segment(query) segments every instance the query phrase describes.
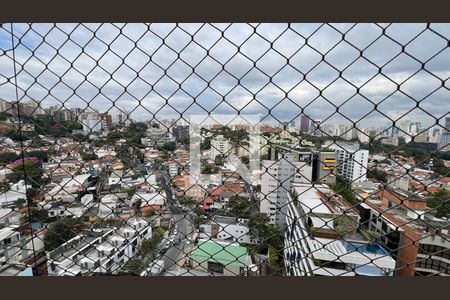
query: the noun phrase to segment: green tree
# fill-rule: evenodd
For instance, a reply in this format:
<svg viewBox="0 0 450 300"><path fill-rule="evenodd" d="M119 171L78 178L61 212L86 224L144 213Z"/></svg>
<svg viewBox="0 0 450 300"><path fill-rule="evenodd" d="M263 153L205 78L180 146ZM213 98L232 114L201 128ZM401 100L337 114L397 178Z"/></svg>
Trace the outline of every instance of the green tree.
<svg viewBox="0 0 450 300"><path fill-rule="evenodd" d="M62 124L57 123L55 124L49 128L48 133L48 135L50 135L56 138L58 138L62 137L66 135L68 131L69 130L62 125Z"/></svg>
<svg viewBox="0 0 450 300"><path fill-rule="evenodd" d="M94 160L98 158L96 154L94 153L89 153L82 151L79 152L82 159L82 160L87 161L89 161Z"/></svg>
<svg viewBox="0 0 450 300"><path fill-rule="evenodd" d="M82 228L82 223L78 218L64 217L65 218L59 219L51 224L50 225L44 239L45 251L51 251L53 250L74 237L79 233Z"/></svg>
<svg viewBox="0 0 450 300"><path fill-rule="evenodd" d="M65 127L67 131L72 132L74 130L79 130L83 129L83 125L80 123L76 121L72 120L64 120L66 121L61 121L60 124Z"/></svg>
<svg viewBox="0 0 450 300"><path fill-rule="evenodd" d="M260 244L270 246L279 251L283 246L283 237L281 231L274 226L268 223L270 220L266 213L258 213L249 218L249 223L250 235L254 238L258 239Z"/></svg>
<svg viewBox="0 0 450 300"><path fill-rule="evenodd" d="M369 178L375 178L381 181L382 182L387 183L388 180L387 173L381 170L377 169L370 169L367 174Z"/></svg>
<svg viewBox="0 0 450 300"><path fill-rule="evenodd" d="M343 181L337 178L335 184L330 185L331 189L341 196L351 204L355 206L358 202L354 193L351 188L350 184Z"/></svg>
<svg viewBox="0 0 450 300"><path fill-rule="evenodd" d="M34 148L38 148L42 147L49 146L52 144L42 139L38 136L37 136L33 138L29 144L29 147Z"/></svg>
<svg viewBox="0 0 450 300"><path fill-rule="evenodd" d="M86 135L79 133L74 133L76 134L72 134L72 138L76 141L84 142L88 140L88 137Z"/></svg>
<svg viewBox="0 0 450 300"><path fill-rule="evenodd" d="M11 152L5 152L0 154L0 163L8 163L12 161L17 160L19 157L19 155L15 153Z"/></svg>
<svg viewBox="0 0 450 300"><path fill-rule="evenodd" d="M170 142L166 143L162 146L160 147L164 150L170 152L172 152L176 150L176 146L175 142Z"/></svg>
<svg viewBox="0 0 450 300"><path fill-rule="evenodd" d="M19 163L12 169L13 173L9 175L10 180L15 183L25 178L25 174L27 176L28 184L31 184L33 188L38 188L47 183L48 179L43 177L43 172L40 164L36 163L32 161L26 161L23 163Z"/></svg>
<svg viewBox="0 0 450 300"><path fill-rule="evenodd" d="M144 239L141 244L140 250L140 254L141 256L145 256L150 252L151 248L151 241L146 239Z"/></svg>
<svg viewBox="0 0 450 300"><path fill-rule="evenodd" d="M27 157L37 157L42 161L47 162L48 160L48 153L44 151L39 150L36 150L32 151L28 151L23 154Z"/></svg>
<svg viewBox="0 0 450 300"><path fill-rule="evenodd" d="M217 174L219 170L219 167L215 166L204 166L202 169L202 174Z"/></svg>
<svg viewBox="0 0 450 300"><path fill-rule="evenodd" d="M218 165L223 165L224 163L224 159L223 155L220 154L216 156L214 162L215 160L215 164Z"/></svg>
<svg viewBox="0 0 450 300"><path fill-rule="evenodd" d="M431 208L435 209L435 216L439 218L443 217L450 213L450 193L448 190L442 189L433 193L433 194L427 201L427 205Z"/></svg>
<svg viewBox="0 0 450 300"><path fill-rule="evenodd" d="M228 207L233 215L240 216L248 214L250 212L251 206L249 199L236 195L230 198L227 204Z"/></svg>
<svg viewBox="0 0 450 300"><path fill-rule="evenodd" d="M444 177L450 175L450 169L444 164L443 160L439 159L434 159L433 162L433 168L432 166L433 171L437 173L439 175Z"/></svg>
<svg viewBox="0 0 450 300"><path fill-rule="evenodd" d="M30 221L32 223L47 223L53 219L49 217L48 212L44 209L40 209L33 207L31 207L27 214L28 215L23 216L22 221L22 222L26 222Z"/></svg>
<svg viewBox="0 0 450 300"><path fill-rule="evenodd" d="M31 187L33 188L27 188L26 193L27 199L30 201L32 201L34 197L38 195L39 193L39 189L35 188Z"/></svg>
<svg viewBox="0 0 450 300"><path fill-rule="evenodd" d="M6 182L0 182L0 193L5 193L10 190L10 185L9 183L5 181Z"/></svg>

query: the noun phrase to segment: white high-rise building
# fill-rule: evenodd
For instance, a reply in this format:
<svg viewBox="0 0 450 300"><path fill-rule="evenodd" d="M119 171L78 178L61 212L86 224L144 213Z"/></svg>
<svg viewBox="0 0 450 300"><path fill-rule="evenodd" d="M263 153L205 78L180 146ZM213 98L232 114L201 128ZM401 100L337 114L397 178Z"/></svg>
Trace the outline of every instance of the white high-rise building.
<svg viewBox="0 0 450 300"><path fill-rule="evenodd" d="M359 143L341 142L337 142L330 141L322 146L325 148L336 150L337 154L337 175L341 177L345 180L351 182L361 182L367 180L367 171L369 151L367 150L359 150Z"/></svg>
<svg viewBox="0 0 450 300"><path fill-rule="evenodd" d="M101 117L97 115L90 114L84 117L81 122L82 122L83 126L83 131L86 133L84 134L89 134L95 132L101 132L102 130L102 119Z"/></svg>
<svg viewBox="0 0 450 300"><path fill-rule="evenodd" d="M449 131L441 134L440 141L438 145L438 150L441 151L450 151L450 131Z"/></svg>
<svg viewBox="0 0 450 300"><path fill-rule="evenodd" d="M291 153L286 153L283 158L281 153L276 161L266 160L262 160L261 193L260 212L268 215L270 224L275 225L282 229L285 225L285 219L286 211L289 199L288 194L291 189L293 182L300 183L311 183L312 179L312 167L311 162L294 162Z"/></svg>
<svg viewBox="0 0 450 300"><path fill-rule="evenodd" d="M117 125L129 126L131 123L131 119L127 117L127 115L121 112L117 113L113 113L111 116L112 122L112 124Z"/></svg>
<svg viewBox="0 0 450 300"><path fill-rule="evenodd" d="M211 140L211 152L210 157L213 161L216 157L216 156L221 155L225 158L228 154L232 154L230 152L230 144L228 140L223 137L223 135L219 135L217 136Z"/></svg>

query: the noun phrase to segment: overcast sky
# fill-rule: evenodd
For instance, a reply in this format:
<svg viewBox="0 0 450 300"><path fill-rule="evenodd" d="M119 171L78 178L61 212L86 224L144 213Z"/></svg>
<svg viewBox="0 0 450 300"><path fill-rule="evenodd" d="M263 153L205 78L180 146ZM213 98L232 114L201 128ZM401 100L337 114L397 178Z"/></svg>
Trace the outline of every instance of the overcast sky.
<svg viewBox="0 0 450 300"><path fill-rule="evenodd" d="M292 120L303 111L316 119L351 124L343 116L355 122L363 118L359 123L364 127L392 125L387 117L402 120L420 121L429 126L450 112L450 51L449 47L450 24L433 24L427 29L425 24L180 24L55 24L13 24L18 87L21 100L35 99L45 107L62 102L67 107L91 107L101 111L113 111L117 108L131 113L134 119L177 118L212 111L218 114L236 113L236 108L243 114L261 114L262 120L272 116L282 121ZM15 101L13 57L10 24L3 24L0 30L0 64L0 99Z"/></svg>

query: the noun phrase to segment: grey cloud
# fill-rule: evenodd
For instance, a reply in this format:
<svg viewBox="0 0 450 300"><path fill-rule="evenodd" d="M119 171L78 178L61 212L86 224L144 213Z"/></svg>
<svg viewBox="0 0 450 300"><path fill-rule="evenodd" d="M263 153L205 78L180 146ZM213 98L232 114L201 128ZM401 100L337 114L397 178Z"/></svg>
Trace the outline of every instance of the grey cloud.
<svg viewBox="0 0 450 300"><path fill-rule="evenodd" d="M223 97L231 105L248 113L269 113L278 118L287 120L298 115L303 108L315 118L324 119L335 113L334 105L342 105L339 112L355 120L374 110L374 105L364 99L361 95L376 103L391 95L377 110L393 117L400 116L419 100L435 89L440 89L420 103L420 107L437 116L449 111L448 90L441 87L441 80L446 80L450 74L450 58L446 40L431 31L425 31L414 42L410 40L426 27L422 24L330 24L291 24L289 30L287 24L180 24L178 28L173 24L57 24L58 29L46 24L33 24L32 29L45 36L45 43L41 44L43 38L31 31L28 24L14 24L14 31L23 44L16 47L16 60L30 75L23 71L17 76L19 89L30 97L44 101L48 105L66 101L72 105L81 100L90 102L90 106L101 110L111 109L114 105L120 109L138 105L143 107L134 110L133 115L138 119L156 113L179 117L179 112L186 110L186 114L212 109L218 105L215 111L221 113L235 111L228 104L222 103ZM4 83L12 74L11 68L0 65L0 98L12 100L11 84ZM403 82L422 67L410 55L424 62L442 49L446 49L425 65L425 69L437 76L439 80L422 71ZM375 125L390 120L373 111L363 122ZM432 24L430 28L448 38L450 25ZM408 116L429 121L423 112L417 109ZM401 90L414 99L409 99L400 93L394 93L401 82ZM0 62L10 60L10 51L0 57ZM0 31L0 46L7 48ZM405 46L406 53L401 53L402 48L390 38ZM385 26L387 36L379 38ZM343 72L339 79L339 73L326 63ZM56 52L50 45L59 49L59 55L55 56ZM354 48L365 49L362 55ZM358 96L354 85L361 88ZM226 30L223 39L220 30ZM165 107L166 101L174 107ZM378 67L384 66L380 75ZM298 71L306 73L305 79ZM333 119L344 119L333 115ZM323 98L318 97L321 89ZM70 40L64 45L70 33ZM110 44L110 51L105 44ZM332 49L326 56L321 56Z"/></svg>

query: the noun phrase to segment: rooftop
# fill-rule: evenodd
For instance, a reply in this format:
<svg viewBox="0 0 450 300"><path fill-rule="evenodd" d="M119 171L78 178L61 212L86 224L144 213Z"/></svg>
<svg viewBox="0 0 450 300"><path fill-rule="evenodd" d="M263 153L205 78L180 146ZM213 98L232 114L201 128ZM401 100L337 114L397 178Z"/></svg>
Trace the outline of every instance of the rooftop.
<svg viewBox="0 0 450 300"><path fill-rule="evenodd" d="M248 255L247 248L234 244L224 243L216 241L210 240L200 240L196 249L192 252L191 257L194 260L200 263L206 261L212 261L220 263L224 265L237 264L243 266L247 264L246 260Z"/></svg>
<svg viewBox="0 0 450 300"><path fill-rule="evenodd" d="M419 234L428 235L432 235L432 229L445 229L450 227L450 222L447 220L437 219L424 215L424 221L416 218L411 218L407 213L407 208L401 208L401 206L394 208L387 208L383 205L381 201L371 200L373 199L368 199L360 205L367 206L381 213L385 219L386 219L390 222L396 227L408 226L412 230ZM445 231L441 231L439 235L450 237L449 233Z"/></svg>

